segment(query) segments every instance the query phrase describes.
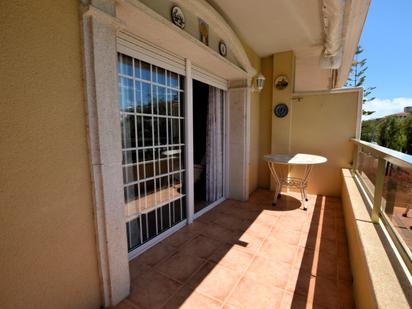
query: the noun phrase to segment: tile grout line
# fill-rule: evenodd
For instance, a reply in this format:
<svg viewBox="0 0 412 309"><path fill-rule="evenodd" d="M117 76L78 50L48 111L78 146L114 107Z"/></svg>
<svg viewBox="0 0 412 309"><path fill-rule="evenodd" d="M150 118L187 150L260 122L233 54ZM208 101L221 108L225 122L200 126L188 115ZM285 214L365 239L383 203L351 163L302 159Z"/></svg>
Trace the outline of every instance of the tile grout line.
<svg viewBox="0 0 412 309"><path fill-rule="evenodd" d="M158 273L164 276L169 279L173 280L173 281L178 283L182 285L175 291L175 292L171 294L159 308L164 308L165 305L175 296L185 287L187 286L187 282L195 275L199 272L198 271L208 262L206 260L202 259L203 260L204 260L202 264L189 276L186 283L181 282L166 275L159 271L155 270Z"/></svg>
<svg viewBox="0 0 412 309"><path fill-rule="evenodd" d="M190 275L186 281L187 282L181 282L175 279L171 278L167 275L157 270L155 270L155 271L164 276L182 285L168 298L166 300L160 307L160 308L164 308L165 305L184 288L187 287L191 288L187 285L191 278L192 278L201 270L203 266L211 262L207 259L196 256L197 257L203 260L203 263ZM201 232L198 234L178 247L179 248L175 254L181 253L180 252L180 250L192 240L200 235L204 235L202 236L207 237L209 236L202 234ZM217 301L221 304L221 301L209 295L205 295L204 293L200 293L202 295ZM212 254L218 249L217 247L213 252ZM210 224L208 223L204 223L208 225ZM160 262L156 263L160 265ZM191 289L194 291L196 290ZM197 290L196 292L199 293ZM171 256L174 254L170 255Z"/></svg>
<svg viewBox="0 0 412 309"><path fill-rule="evenodd" d="M270 227L270 231L267 234L258 248L255 253L254 253L252 258L247 267L242 271L240 276L228 294L224 300L222 305L221 308L223 308L227 303L227 302L232 295L234 291L240 282L244 277L246 273L249 269L252 264L255 260L257 256L258 253L270 234L271 233L274 226L279 220L280 216L278 217L277 217L275 222L273 226L272 224ZM261 201L257 204L260 205ZM282 299L283 301L283 297L282 295Z"/></svg>
<svg viewBox="0 0 412 309"><path fill-rule="evenodd" d="M168 259L169 258L176 254L179 254L181 249L191 241L200 235L203 235L200 233L197 234L190 232L191 233L193 237L183 242L183 243L176 247L163 243L163 245L170 247L171 247L177 251L171 253L167 255L161 259L153 266L152 266L145 264L145 265L149 267L155 272L163 276L168 279L181 285L172 295L165 300L165 302L158 308L163 308L168 302L170 300L182 290L182 288L186 286L186 283L184 283L156 269L155 265L156 266L162 263ZM207 262L207 260L199 257L197 257L203 260L203 263L195 270L191 276L189 276L188 280L198 272Z"/></svg>
<svg viewBox="0 0 412 309"><path fill-rule="evenodd" d="M197 256L195 256L205 261L187 278L186 282L181 282L155 269L154 270L158 273L182 285L168 298L166 300L160 307L160 308L164 308L165 305L184 288L187 287L195 292L200 294L206 297L216 301L219 303L222 303L222 301L212 296L207 294L200 291L196 291L189 286L188 283L192 277L193 278L202 268L202 267L208 263L219 265L206 258L202 258ZM176 254L180 253L180 249L184 247L188 243L195 238L190 239L192 240L187 241L179 247L179 250L174 254ZM210 238L210 236L199 233L196 237L200 235L201 235L205 237ZM211 255L213 255L213 253L219 249L219 245L212 253ZM209 223L204 223L208 225L214 222L207 222ZM159 262L156 264L160 264L160 260ZM162 261L166 259L165 257Z"/></svg>
<svg viewBox="0 0 412 309"><path fill-rule="evenodd" d="M191 288L188 284L191 278L192 278L200 271L203 266L209 263L224 268L233 272L234 272L232 269L228 268L212 261L207 258L200 258L205 261L203 262L199 268L194 271L189 277L185 283L183 283L175 279L171 278L164 274L158 271L157 272L165 276L170 279L179 283L183 285L177 289L175 293L171 295L161 307L162 309L167 303L167 302L181 290L186 287L206 297L216 301L219 303L223 304L222 300L216 298L212 296L201 291L197 291L196 289ZM212 253L209 257L221 247L219 245ZM220 244L223 245L227 243L223 242ZM210 236L204 235L202 236L206 237Z"/></svg>
<svg viewBox="0 0 412 309"><path fill-rule="evenodd" d="M313 269L313 265L310 271L310 276L316 278L322 278L330 280L335 282L337 286L339 280L338 277L338 272L336 268L335 278L333 280L328 277L325 276L316 272L316 274L313 274ZM317 235L318 234L320 229L320 235L322 235L323 227L323 221L325 217L326 203L326 199L325 202L322 204L319 217L322 218L322 222L320 222L318 227L318 231ZM319 255L320 253L320 241L318 240L317 239L316 244L314 250L313 250L315 255ZM338 241L336 237L334 241L335 249L337 251ZM312 299L312 303L313 305L313 301Z"/></svg>
<svg viewBox="0 0 412 309"><path fill-rule="evenodd" d="M299 240L293 261L292 266L292 271L294 268L295 264L297 261L298 254L300 246L300 242L303 234L304 232L304 227L302 227L300 231L300 235ZM288 291L288 287L290 282L292 279L292 273L290 273L288 279L282 300L281 304L283 305L283 302ZM309 212L308 211L305 221L305 223L306 225L311 218ZM313 210L311 214L313 217ZM305 247L302 248L306 248L306 245ZM312 206L315 207L315 205ZM301 269L301 267L298 268Z"/></svg>
<svg viewBox="0 0 412 309"><path fill-rule="evenodd" d="M318 239L319 234L321 237L323 228L324 221L323 223L324 218L325 206L325 200L326 202L325 196L322 196L322 202L319 217L322 220L318 224L314 252L314 257L319 256L320 252L320 239ZM314 304L314 298L313 294L310 300L309 294L310 295L308 292L307 301L308 301L312 304ZM312 266L310 270L311 274L311 278L314 272L314 263L312 263ZM312 288L314 288L313 283L309 282L309 284L308 291ZM318 265L316 265L315 272L317 275L317 269Z"/></svg>
<svg viewBox="0 0 412 309"><path fill-rule="evenodd" d="M251 252L247 251L252 257L245 267L243 271L239 272L239 277L236 281L223 301L205 293L194 289L187 284L208 262L216 266L220 264L212 261L208 258L200 257L195 254L192 254L197 257L202 261L192 274L183 282L173 278L156 269L156 267L174 255L181 254L182 249L186 247L193 239L202 236L215 240L216 239L202 233L204 228L196 232L189 232L193 235L177 247L172 246L163 241L163 245L172 249L172 252L167 254L152 266L143 263L153 271L168 279L181 285L176 291L161 304L160 308L164 308L166 304L185 288L187 288L201 295L217 302L221 308L228 304L229 298L233 295L235 290L239 285L240 281L246 277L247 272L251 269L251 265L255 262L265 242L270 241L269 237L273 231L277 229L280 219L289 217L283 211L278 215L274 216L274 221L270 226L269 230L264 237L260 237L262 240L259 246ZM304 222L304 227L300 228L299 237L299 241L296 248L292 262L292 269L294 269L298 260L298 253L300 248L306 248L306 244L302 247L301 242L303 236L306 229L307 224L310 224L314 214L314 208L312 212L307 212ZM326 199L324 195L319 215L321 221L317 228L317 236L315 242L314 252L320 255L320 239L318 239L325 227L323 223L326 209ZM263 198L257 202L252 204L250 209L258 209L258 216L269 210L263 202ZM282 289L281 306L284 304L286 295L288 294L288 287L293 277L290 273L285 288ZM334 240L334 246L337 254L339 244L337 227L335 226L336 236ZM339 272L336 268L335 283L339 283ZM206 225L217 224L215 221L208 222L200 222ZM235 251L244 251L239 248L234 247L235 243L230 243ZM138 306L127 297L126 301L134 306ZM209 256L212 256L220 246L217 246ZM220 267L233 271L231 268L220 265ZM311 272L311 277L315 266L312 263ZM333 215L336 223L336 210ZM339 203L340 209L342 209L342 204ZM241 230L243 235L246 230ZM346 235L345 229L342 233ZM232 233L235 231L229 229ZM347 244L344 245L347 249ZM225 240L222 244L227 242ZM312 298L312 305L314 300Z"/></svg>
<svg viewBox="0 0 412 309"><path fill-rule="evenodd" d="M296 247L297 247L293 261L291 267L292 265L292 270L288 277L288 278L285 289L284 288L284 293L282 298L281 305L282 306L286 295L288 291L288 287L290 282L292 278L292 274L294 269L295 263L297 262L297 258L300 246L299 245L304 231L304 227L303 226L300 230L300 234L298 243ZM308 221L310 216L308 211L306 214L306 218L304 224L307 224ZM314 204L313 207L315 206ZM313 216L313 213L312 214Z"/></svg>

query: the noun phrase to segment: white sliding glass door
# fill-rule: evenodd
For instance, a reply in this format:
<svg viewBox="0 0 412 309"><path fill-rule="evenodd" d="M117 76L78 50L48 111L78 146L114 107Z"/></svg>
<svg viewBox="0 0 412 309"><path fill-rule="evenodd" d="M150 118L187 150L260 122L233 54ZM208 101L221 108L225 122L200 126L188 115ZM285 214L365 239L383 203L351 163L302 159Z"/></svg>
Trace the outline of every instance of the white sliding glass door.
<svg viewBox="0 0 412 309"><path fill-rule="evenodd" d="M180 222L186 219L185 191L184 126L184 77L175 73L162 68L119 53L118 60L119 97L122 139L124 198L124 210L127 221L126 225L129 251L133 250Z"/></svg>
<svg viewBox="0 0 412 309"><path fill-rule="evenodd" d="M226 95L224 90L218 88L194 79L193 84L193 133L195 137L193 144L194 170L194 211L201 214L203 210L207 209L209 205L213 205L224 197L224 150L225 146L224 142L225 130L224 126L225 110L225 99Z"/></svg>

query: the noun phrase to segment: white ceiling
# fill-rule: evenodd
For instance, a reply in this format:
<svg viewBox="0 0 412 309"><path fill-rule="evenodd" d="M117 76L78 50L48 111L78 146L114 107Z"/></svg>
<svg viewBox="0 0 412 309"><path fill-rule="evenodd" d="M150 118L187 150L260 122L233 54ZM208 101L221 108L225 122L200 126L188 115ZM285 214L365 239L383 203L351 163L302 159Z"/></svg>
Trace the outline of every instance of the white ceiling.
<svg viewBox="0 0 412 309"><path fill-rule="evenodd" d="M261 57L269 56L275 53L292 50L295 55L295 92L301 91L324 90L330 88L331 70L320 68L320 57L324 48L324 35L322 27L322 13L321 8L324 1L333 7L339 7L340 3L345 2L343 32L343 57L342 64L338 71L338 78L335 86L340 87L345 83L352 62L353 56L359 41L365 19L369 8L370 0L332 0L328 1L322 0L206 0L222 15L237 33L240 38Z"/></svg>
<svg viewBox="0 0 412 309"><path fill-rule="evenodd" d="M292 50L297 50L319 46L322 46L323 41L321 23L321 15L320 0L210 0L209 2L223 15L225 16L244 41L261 57L267 56L277 52Z"/></svg>
<svg viewBox="0 0 412 309"><path fill-rule="evenodd" d="M320 57L323 47L323 36L321 18L321 0L209 0L210 4L218 10L232 26L239 36L261 57L268 56L278 52L293 50L295 54L295 91L321 90L329 88L330 70L320 68Z"/></svg>

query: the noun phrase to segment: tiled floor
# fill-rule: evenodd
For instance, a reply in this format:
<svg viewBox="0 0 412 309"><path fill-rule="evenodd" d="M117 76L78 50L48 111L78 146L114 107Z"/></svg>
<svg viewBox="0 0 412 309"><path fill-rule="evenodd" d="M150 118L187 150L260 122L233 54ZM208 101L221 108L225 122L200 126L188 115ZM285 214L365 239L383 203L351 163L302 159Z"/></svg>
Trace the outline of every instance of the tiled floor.
<svg viewBox="0 0 412 309"><path fill-rule="evenodd" d="M308 211L301 210L298 194L290 193L282 196L276 207L271 206L272 195L269 191L259 190L253 194L248 202L226 201L198 219L191 225L184 228L135 259L130 263L131 279L131 294L128 299L122 302L117 308L252 308L353 308L351 278L341 204L339 199L321 196L309 196Z"/></svg>
<svg viewBox="0 0 412 309"><path fill-rule="evenodd" d="M391 220L391 222L406 244L412 253L412 208L408 211L406 216L404 216L406 207L406 205L403 207L393 207L392 213L386 213ZM411 201L412 204L412 198Z"/></svg>

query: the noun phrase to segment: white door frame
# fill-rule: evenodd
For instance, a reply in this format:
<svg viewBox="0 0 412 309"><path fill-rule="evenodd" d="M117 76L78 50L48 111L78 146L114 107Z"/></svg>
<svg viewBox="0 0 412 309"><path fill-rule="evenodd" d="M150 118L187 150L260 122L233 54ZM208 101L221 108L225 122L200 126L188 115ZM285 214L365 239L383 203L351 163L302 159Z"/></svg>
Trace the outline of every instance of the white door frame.
<svg viewBox="0 0 412 309"><path fill-rule="evenodd" d="M215 30L219 37L226 41L235 54L243 69L230 62L189 34L173 25L170 21L162 17L138 1L98 0L100 1L81 1L82 24L82 43L84 78L84 87L87 116L87 127L93 200L93 210L95 218L96 244L97 260L100 279L102 306L108 307L116 305L130 293L130 281L127 248L126 228L123 208L124 200L122 189L123 185L121 164L122 164L121 152L115 149L121 149L119 108L118 104L117 57L117 48L116 44L120 30L128 29L135 34L140 33L144 36L149 35L161 45L173 38L188 48L182 51L190 60L192 53L200 61L206 59L225 74L230 74L229 79L246 79L256 74L240 41L230 27L207 2L200 3L205 7L203 19L211 25L220 25ZM233 160L231 152L232 145L226 141L226 165L236 164L238 160ZM226 197L234 195L229 191L229 167L226 166ZM226 109L232 111L230 88L227 94ZM142 20L151 24L150 31L142 25ZM232 140L231 132L226 130L226 136ZM122 7L124 15L120 18L118 12ZM226 112L227 122L232 118ZM243 183L246 179L234 179ZM199 10L193 10L194 15ZM241 161L246 157L242 155Z"/></svg>
<svg viewBox="0 0 412 309"><path fill-rule="evenodd" d="M188 225L192 223L194 219L194 171L193 148L193 90L192 67L190 59L186 59L185 94L185 138L186 136L185 143L186 144L185 151L186 177L186 199L187 219Z"/></svg>
<svg viewBox="0 0 412 309"><path fill-rule="evenodd" d="M128 259L131 260L138 256L167 237L180 229L219 204L227 198L228 187L227 185L228 135L226 131L229 127L227 123L229 116L227 89L228 82L225 80L192 64L190 59L183 59L130 34L123 32L118 32L117 51L128 56L141 60L179 74L185 77L184 101L185 119L185 164L186 210L187 218L128 253ZM223 173L224 181L224 196L196 213L194 210L194 173L193 150L194 152L193 139L193 79L195 79L217 88L224 90L226 95L224 109L225 113L224 122L224 147L223 151L224 161L224 169Z"/></svg>

